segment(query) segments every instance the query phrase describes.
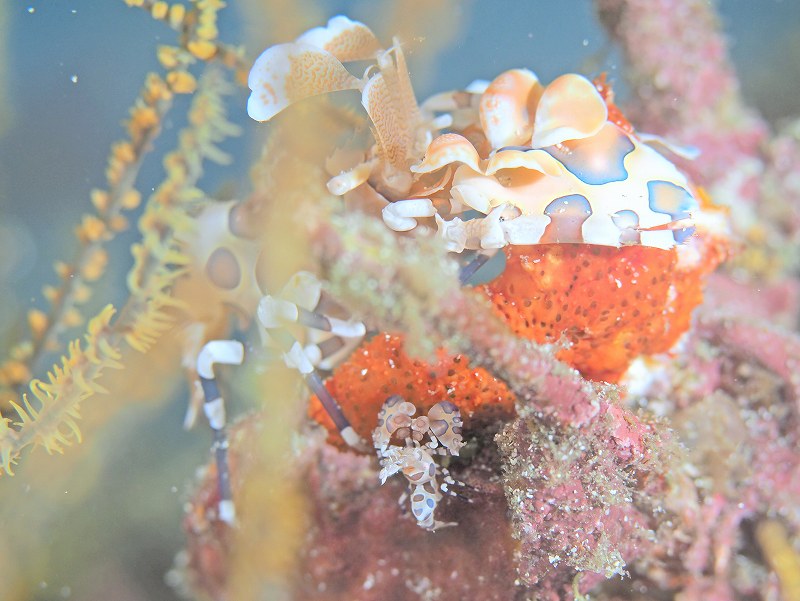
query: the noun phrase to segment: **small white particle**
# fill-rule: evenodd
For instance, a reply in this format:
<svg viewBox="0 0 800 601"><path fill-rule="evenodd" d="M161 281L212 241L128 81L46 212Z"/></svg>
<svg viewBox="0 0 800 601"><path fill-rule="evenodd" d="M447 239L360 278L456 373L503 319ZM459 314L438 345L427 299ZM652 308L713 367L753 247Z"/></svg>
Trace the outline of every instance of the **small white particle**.
<svg viewBox="0 0 800 601"><path fill-rule="evenodd" d="M78 76L74 74L70 77L70 81L74 84L76 84L78 81Z"/></svg>
<svg viewBox="0 0 800 601"><path fill-rule="evenodd" d="M28 7L27 12L31 14L35 13L36 9L33 7Z"/></svg>
<svg viewBox="0 0 800 601"><path fill-rule="evenodd" d="M584 39L582 42L582 44L585 48L586 47L589 45L589 41L588 39Z"/></svg>
<svg viewBox="0 0 800 601"><path fill-rule="evenodd" d="M374 574L370 573L371 574L368 574L362 586L363 590L369 590L373 588L375 584L375 581Z"/></svg>

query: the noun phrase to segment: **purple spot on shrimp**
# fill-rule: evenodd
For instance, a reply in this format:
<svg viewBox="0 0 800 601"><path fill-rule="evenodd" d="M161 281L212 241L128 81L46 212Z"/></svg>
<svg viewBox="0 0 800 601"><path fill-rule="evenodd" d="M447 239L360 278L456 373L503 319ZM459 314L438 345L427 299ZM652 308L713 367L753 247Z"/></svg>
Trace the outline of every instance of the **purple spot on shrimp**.
<svg viewBox="0 0 800 601"><path fill-rule="evenodd" d="M550 222L546 227L541 239L542 243L583 243L582 225L592 214L591 206L587 198L578 194L573 194L554 199L544 210L544 214L550 217Z"/></svg>
<svg viewBox="0 0 800 601"><path fill-rule="evenodd" d="M598 133L591 137L578 140L571 140L542 149L563 164L565 168L583 182L590 185L600 185L612 182L624 181L629 176L624 164L625 157L634 150L634 144L624 132L611 123L606 123Z"/></svg>
<svg viewBox="0 0 800 601"><path fill-rule="evenodd" d="M649 206L653 211L669 215L674 220L685 219L690 217L690 211L699 208L696 199L684 188L673 183L661 180L652 180L647 183Z"/></svg>
<svg viewBox="0 0 800 601"><path fill-rule="evenodd" d="M649 206L655 212L669 215L673 221L677 221L691 218L691 211L698 208L697 200L684 188L670 182L659 180L654 180L647 183ZM673 236L677 244L684 243L695 231L695 226L690 226L673 230Z"/></svg>
<svg viewBox="0 0 800 601"><path fill-rule="evenodd" d="M235 289L241 281L242 272L238 260L232 251L224 247L219 247L213 251L206 264L206 273L210 281L218 287L227 290Z"/></svg>
<svg viewBox="0 0 800 601"><path fill-rule="evenodd" d="M680 244L684 242L695 233L696 229L693 225L689 227L683 228L677 230L673 230L673 236L676 242L676 243Z"/></svg>
<svg viewBox="0 0 800 601"><path fill-rule="evenodd" d="M391 395L385 402L385 406L388 407L393 407L403 400L403 397L399 395Z"/></svg>
<svg viewBox="0 0 800 601"><path fill-rule="evenodd" d="M619 243L622 245L641 244L641 236L638 231L639 225L639 216L634 210L621 210L611 215L612 221L620 230Z"/></svg>

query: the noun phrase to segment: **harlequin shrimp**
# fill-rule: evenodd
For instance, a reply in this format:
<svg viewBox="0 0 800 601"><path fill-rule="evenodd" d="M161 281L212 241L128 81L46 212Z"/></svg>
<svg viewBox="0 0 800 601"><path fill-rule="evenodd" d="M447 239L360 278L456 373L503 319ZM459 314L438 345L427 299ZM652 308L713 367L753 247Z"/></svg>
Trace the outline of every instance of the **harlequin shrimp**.
<svg viewBox="0 0 800 601"><path fill-rule="evenodd" d="M594 82L578 74L566 74L545 85L528 69L507 70L490 82L476 81L463 90L439 94L418 105L414 98L400 42L383 50L367 26L339 16L299 37L294 43L273 46L260 55L250 74L248 112L256 120L268 120L291 104L313 95L341 90L356 90L371 121L376 144L348 163L333 156L328 190L351 204L379 212L388 227L399 232L434 229L452 253L476 252L476 257L461 271L464 282L499 249L504 249L506 265L502 274L481 288L514 331L538 342L559 343L558 356L590 379L617 381L637 356L667 351L688 328L692 309L701 301L704 278L725 258L729 237L725 214L714 207L667 157L670 153L688 157L692 151L676 147L655 136L637 133L614 103L613 94L604 77ZM349 73L344 64L361 59L372 62L361 78Z"/></svg>
<svg viewBox="0 0 800 601"><path fill-rule="evenodd" d="M417 408L397 394L387 398L378 416L378 424L373 433L374 446L378 453L382 468L379 476L382 484L391 476L400 472L407 478L410 488L410 499L412 512L420 527L430 530L456 524L437 521L434 517L435 510L442 497L442 492L455 496L460 496L448 486L460 484L451 477L447 469L436 464L432 453L457 456L464 443L461 434L461 419L459 410L454 404L447 401L438 402L429 410L427 415L414 418ZM437 478L440 471L444 481L439 485Z"/></svg>
<svg viewBox="0 0 800 601"><path fill-rule="evenodd" d="M374 144L362 150L337 153L328 159L328 191L353 207L377 214L395 232L435 232L452 253L475 255L460 272L464 283L498 250L503 249L507 265L501 274L480 288L514 332L542 343L557 343L558 356L590 379L617 381L635 357L668 350L688 327L692 309L701 301L703 280L726 255L728 235L725 218L666 156L688 153L655 137L637 133L613 102L613 94L603 78L593 82L578 74L566 74L545 85L528 69L507 70L490 82L477 81L462 90L437 95L420 104L416 103L400 42L385 50L367 26L340 16L288 43L267 48L250 71L248 113L255 120L266 121L304 98L336 91L357 90L372 126ZM411 508L419 526L430 530L442 526L433 513L448 487L457 483L433 456L459 454L462 419L513 411L513 399L503 383L481 369L469 369L467 357L447 357L443 350L433 367L404 357L401 336L381 333L360 345L324 384L314 366L334 367L365 336L364 324L327 317L319 283L304 274L277 296L261 296L254 284L255 258L248 268L235 253L215 247L198 253L213 284L230 290L231 298L257 317L265 343L278 348L285 362L301 372L314 395L310 414L349 446L362 451L370 432L381 463L381 481L400 471L411 486ZM214 364L242 364L246 353L241 342L207 341L198 355L197 368L205 399L204 407L217 439L221 514L234 519L225 457L224 405L214 379ZM305 346L286 327L327 332L332 338ZM230 234L235 238L238 206L227 207ZM436 370L450 361L470 373L454 385L457 369ZM366 60L370 64L359 78L344 65ZM467 401L454 391L479 386L480 393ZM420 400L405 397L428 377ZM236 292L244 281L250 289L241 299ZM391 389L408 377L407 390ZM448 402L436 394L445 386Z"/></svg>

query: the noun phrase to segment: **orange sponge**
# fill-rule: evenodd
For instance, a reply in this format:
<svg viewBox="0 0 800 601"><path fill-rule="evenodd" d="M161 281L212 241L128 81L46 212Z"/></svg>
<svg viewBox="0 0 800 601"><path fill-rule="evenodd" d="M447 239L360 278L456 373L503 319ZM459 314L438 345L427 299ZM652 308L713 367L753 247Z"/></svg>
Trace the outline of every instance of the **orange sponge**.
<svg viewBox="0 0 800 601"><path fill-rule="evenodd" d="M376 426L378 412L388 397L397 394L416 406L419 414L425 414L436 402L450 400L460 409L466 430L470 430L497 418L506 419L514 415L514 398L505 384L480 367L470 367L468 359L462 355L449 356L444 350L438 351L436 362L428 363L405 354L402 336L394 334L379 334L371 340L363 343L346 362L339 366L325 384L330 393L336 398L353 427L364 438L370 441L372 431ZM329 430L331 443L344 447L335 427L317 398L313 396L309 410L310 416Z"/></svg>

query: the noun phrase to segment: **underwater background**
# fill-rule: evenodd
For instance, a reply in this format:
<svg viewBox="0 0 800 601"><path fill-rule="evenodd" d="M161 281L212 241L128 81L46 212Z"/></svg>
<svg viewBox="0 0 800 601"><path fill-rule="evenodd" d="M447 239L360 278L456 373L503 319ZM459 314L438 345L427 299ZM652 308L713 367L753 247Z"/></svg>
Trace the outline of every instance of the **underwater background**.
<svg viewBox="0 0 800 601"><path fill-rule="evenodd" d="M84 442L66 449L64 457L47 455L41 448L21 460L17 475L0 477L0 600L111 599L120 601L174 599L179 596L164 580L185 540L180 521L196 468L208 460L211 435L201 422L190 432L182 428L187 401L186 385L173 348L145 357L127 357L140 363L136 382L117 376L111 393L84 402L80 424ZM155 47L173 41L174 33L144 12L128 7L123 1L59 0L28 1L3 0L0 5L0 348L9 349L24 333L26 312L32 308L48 310L40 288L55 281L52 264L75 254L75 227L90 208L90 190L101 185L110 145L123 134L121 125L148 72L159 69ZM340 13L368 24L383 41L395 34L408 41L409 65L418 99L517 67L531 68L544 82L569 71L595 75L606 70L615 84L619 104L625 105L624 63L599 23L592 2L551 0L482 2L308 2L236 0L219 13L220 38L244 46L248 62L271 44L286 41ZM775 126L800 114L800 3L789 0L723 0L716 4L746 101ZM225 140L220 147L232 157L229 165L207 167L199 186L210 195L234 199L246 193L249 168L262 140L245 112L246 90L238 88L227 99L228 120L242 128L242 135ZM127 296L125 277L132 264L130 248L139 235L132 229L120 233L109 247L109 271L94 288L91 303L120 305ZM162 158L176 143L178 131L185 125L189 98L178 98L152 153L141 169L138 187L145 195L163 180ZM234 405L230 414L242 413L258 403Z"/></svg>

